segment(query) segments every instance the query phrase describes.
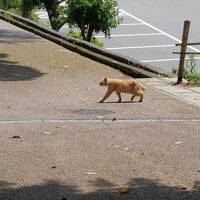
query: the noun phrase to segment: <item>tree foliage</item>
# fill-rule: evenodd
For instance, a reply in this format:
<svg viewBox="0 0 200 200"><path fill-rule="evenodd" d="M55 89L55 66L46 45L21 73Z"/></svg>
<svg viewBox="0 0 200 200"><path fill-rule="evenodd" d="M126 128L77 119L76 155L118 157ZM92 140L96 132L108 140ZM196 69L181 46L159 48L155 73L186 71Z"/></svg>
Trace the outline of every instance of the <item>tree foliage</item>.
<svg viewBox="0 0 200 200"><path fill-rule="evenodd" d="M116 0L67 0L67 18L68 24L72 27L78 27L81 31L81 35L84 40L91 41L94 32L98 33L102 31L105 35L105 37L109 37L110 36L110 32L112 28L116 28L119 25L120 19L118 15L119 13L118 5Z"/></svg>
<svg viewBox="0 0 200 200"><path fill-rule="evenodd" d="M56 30L57 32L66 22L66 16L65 7L61 6L59 4L66 0L21 0L22 2L22 16L27 17L30 15L31 11L37 7L42 8L43 8L47 11L50 22L52 29Z"/></svg>
<svg viewBox="0 0 200 200"><path fill-rule="evenodd" d="M21 0L0 0L0 8L6 10L11 9L15 9L20 7L20 4Z"/></svg>
<svg viewBox="0 0 200 200"><path fill-rule="evenodd" d="M40 5L40 0L21 0L21 8L22 16L27 18L31 15L32 11Z"/></svg>
<svg viewBox="0 0 200 200"><path fill-rule="evenodd" d="M57 31L65 24L67 19L66 14L65 7L59 5L66 0L40 0L43 6L46 10L48 14L51 25L52 28Z"/></svg>

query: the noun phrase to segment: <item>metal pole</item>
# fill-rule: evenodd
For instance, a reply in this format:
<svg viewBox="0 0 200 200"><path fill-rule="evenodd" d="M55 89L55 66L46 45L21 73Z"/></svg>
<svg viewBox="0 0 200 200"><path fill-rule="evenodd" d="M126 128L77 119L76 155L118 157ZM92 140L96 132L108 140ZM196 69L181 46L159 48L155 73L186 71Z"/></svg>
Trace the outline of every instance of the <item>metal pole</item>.
<svg viewBox="0 0 200 200"><path fill-rule="evenodd" d="M185 22L184 20L184 25L182 39L181 51L180 55L179 68L178 75L177 84L183 83L182 82L184 70L184 63L186 50L187 46L187 42L189 33L190 21L186 20Z"/></svg>
<svg viewBox="0 0 200 200"><path fill-rule="evenodd" d="M187 45L193 45L191 46L196 45L200 45L200 43L198 42L194 43L187 43ZM181 46L183 44L174 44L177 46Z"/></svg>

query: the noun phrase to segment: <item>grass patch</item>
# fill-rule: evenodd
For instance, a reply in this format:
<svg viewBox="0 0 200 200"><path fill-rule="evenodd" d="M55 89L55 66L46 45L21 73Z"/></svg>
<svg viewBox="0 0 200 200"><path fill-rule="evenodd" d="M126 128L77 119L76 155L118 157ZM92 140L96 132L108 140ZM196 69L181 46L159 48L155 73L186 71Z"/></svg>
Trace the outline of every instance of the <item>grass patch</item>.
<svg viewBox="0 0 200 200"><path fill-rule="evenodd" d="M190 83L192 84L196 84L200 83L200 73L196 71L196 60L194 55L192 53L190 56L189 54L189 58L190 59L186 60L184 68L183 77L186 80ZM172 70L172 74L175 76L179 75L178 74L178 70L177 68L173 68Z"/></svg>
<svg viewBox="0 0 200 200"><path fill-rule="evenodd" d="M65 34L71 37L83 40L83 39L80 32L72 30L71 30L67 33ZM98 39L94 37L93 37L91 41L91 43L95 44L96 46L103 47L104 45L104 43Z"/></svg>

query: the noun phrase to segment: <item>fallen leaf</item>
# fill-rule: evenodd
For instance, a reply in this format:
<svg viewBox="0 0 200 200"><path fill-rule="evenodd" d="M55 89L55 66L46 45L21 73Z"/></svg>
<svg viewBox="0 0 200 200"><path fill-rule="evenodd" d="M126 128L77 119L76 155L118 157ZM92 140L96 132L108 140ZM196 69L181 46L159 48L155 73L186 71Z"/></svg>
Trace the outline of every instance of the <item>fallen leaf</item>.
<svg viewBox="0 0 200 200"><path fill-rule="evenodd" d="M105 118L102 116L96 116L96 118L101 119Z"/></svg>
<svg viewBox="0 0 200 200"><path fill-rule="evenodd" d="M96 175L96 173L94 172L85 172L86 175Z"/></svg>
<svg viewBox="0 0 200 200"><path fill-rule="evenodd" d="M185 187L181 187L181 190L187 190L187 188Z"/></svg>
<svg viewBox="0 0 200 200"><path fill-rule="evenodd" d="M177 145L182 144L182 141L178 141L174 143Z"/></svg>
<svg viewBox="0 0 200 200"><path fill-rule="evenodd" d="M16 135L12 137L14 139L18 139L22 137L20 136Z"/></svg>
<svg viewBox="0 0 200 200"><path fill-rule="evenodd" d="M52 133L50 132L44 132L44 134L50 135Z"/></svg>
<svg viewBox="0 0 200 200"><path fill-rule="evenodd" d="M66 128L66 125L62 125L64 126L56 126L56 128L64 128L62 129Z"/></svg>
<svg viewBox="0 0 200 200"><path fill-rule="evenodd" d="M129 193L129 189L127 188L120 188L119 190L120 194L124 194Z"/></svg>
<svg viewBox="0 0 200 200"><path fill-rule="evenodd" d="M141 158L143 157L145 153L143 152L141 152L139 156L139 159L143 159Z"/></svg>

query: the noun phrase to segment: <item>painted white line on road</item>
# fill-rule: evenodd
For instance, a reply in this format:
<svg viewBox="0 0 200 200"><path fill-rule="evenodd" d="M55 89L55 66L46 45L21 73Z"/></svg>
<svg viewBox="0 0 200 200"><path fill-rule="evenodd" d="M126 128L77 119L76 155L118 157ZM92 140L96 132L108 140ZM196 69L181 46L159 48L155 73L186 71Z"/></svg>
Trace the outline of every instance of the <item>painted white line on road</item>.
<svg viewBox="0 0 200 200"><path fill-rule="evenodd" d="M39 17L49 16L48 15L47 13L46 13L42 14L40 14Z"/></svg>
<svg viewBox="0 0 200 200"><path fill-rule="evenodd" d="M115 50L130 49L135 49L150 48L158 48L169 47L173 47L176 45L171 44L173 45L161 45L147 46L141 46L127 47L120 47L108 48L105 49L109 50Z"/></svg>
<svg viewBox="0 0 200 200"><path fill-rule="evenodd" d="M125 13L119 13L119 16L129 16Z"/></svg>
<svg viewBox="0 0 200 200"><path fill-rule="evenodd" d="M28 124L47 123L103 123L113 123L112 119L73 119L43 119L45 120L38 119L35 120L4 120L0 121L0 125L8 124ZM116 122L123 123L140 123L149 122L153 123L158 122L158 123L165 122L163 123L170 122L200 122L200 118L176 118L178 119L174 118L150 118L148 119L117 119Z"/></svg>
<svg viewBox="0 0 200 200"><path fill-rule="evenodd" d="M153 62L162 62L175 61L179 61L179 58L176 58L172 59L162 59L148 60L139 61L142 62L146 63ZM195 59L198 59L196 60L200 59L200 57L195 57ZM186 58L184 59L188 60L191 58Z"/></svg>
<svg viewBox="0 0 200 200"><path fill-rule="evenodd" d="M39 18L44 19L48 19L49 18L48 15L39 15Z"/></svg>
<svg viewBox="0 0 200 200"><path fill-rule="evenodd" d="M37 9L36 13L47 13L46 10L40 10L42 9L38 10Z"/></svg>
<svg viewBox="0 0 200 200"><path fill-rule="evenodd" d="M64 25L64 26L61 27L63 28L69 28L69 26L68 25Z"/></svg>
<svg viewBox="0 0 200 200"><path fill-rule="evenodd" d="M44 17L40 17L40 19L48 19L48 17L46 16L42 16Z"/></svg>
<svg viewBox="0 0 200 200"><path fill-rule="evenodd" d="M145 33L147 34L143 33L145 34L123 34L111 35L111 39L113 37L128 37L143 36L153 36L162 35L162 33ZM94 37L98 38L102 38L106 36L103 35L98 35Z"/></svg>
<svg viewBox="0 0 200 200"><path fill-rule="evenodd" d="M142 23L129 23L125 24L120 24L120 26L132 26L145 25Z"/></svg>
<svg viewBox="0 0 200 200"><path fill-rule="evenodd" d="M137 17L136 17L133 15L121 9L119 10L122 11L124 13L125 13L130 17L142 23L143 23L149 27L163 34L179 43L182 43L182 41L171 35L165 32L158 28L157 28L154 26L148 23L143 20L142 20ZM187 47L197 52L200 52L200 50L191 46L189 46Z"/></svg>

